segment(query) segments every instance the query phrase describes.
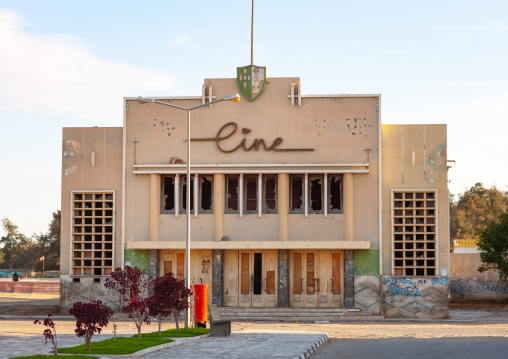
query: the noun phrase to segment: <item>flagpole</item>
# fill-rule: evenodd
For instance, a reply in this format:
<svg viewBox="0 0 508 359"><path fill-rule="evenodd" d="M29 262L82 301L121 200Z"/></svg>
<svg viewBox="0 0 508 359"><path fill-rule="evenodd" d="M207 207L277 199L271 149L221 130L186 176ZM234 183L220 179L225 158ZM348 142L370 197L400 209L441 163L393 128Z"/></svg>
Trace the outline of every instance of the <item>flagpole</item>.
<svg viewBox="0 0 508 359"><path fill-rule="evenodd" d="M252 9L251 26L251 65L253 65L253 47L254 35L253 37L254 29L254 0L252 0Z"/></svg>

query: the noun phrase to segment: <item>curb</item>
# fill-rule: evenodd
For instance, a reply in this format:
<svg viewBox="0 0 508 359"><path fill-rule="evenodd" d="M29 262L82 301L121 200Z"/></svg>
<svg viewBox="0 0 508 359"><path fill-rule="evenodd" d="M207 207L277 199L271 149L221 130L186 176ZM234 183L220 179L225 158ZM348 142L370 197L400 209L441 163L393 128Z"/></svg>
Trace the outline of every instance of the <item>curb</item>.
<svg viewBox="0 0 508 359"><path fill-rule="evenodd" d="M147 355L148 354L159 351L179 345L184 344L184 342L201 339L210 336L209 332L208 334L204 334L199 336L186 338L166 338L174 341L170 343L167 343L152 347L141 350L131 354L108 355L94 354L99 359L118 358L131 357L133 358Z"/></svg>
<svg viewBox="0 0 508 359"><path fill-rule="evenodd" d="M329 340L329 337L327 333L326 333L316 342L312 345L303 353L299 356L294 358L302 359L306 359L310 357L315 350L327 341Z"/></svg>

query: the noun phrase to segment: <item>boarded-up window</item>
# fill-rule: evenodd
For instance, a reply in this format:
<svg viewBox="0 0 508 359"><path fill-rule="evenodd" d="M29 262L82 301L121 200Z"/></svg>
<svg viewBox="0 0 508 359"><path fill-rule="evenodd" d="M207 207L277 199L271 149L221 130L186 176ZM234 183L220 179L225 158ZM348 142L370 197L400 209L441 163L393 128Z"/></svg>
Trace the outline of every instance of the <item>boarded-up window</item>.
<svg viewBox="0 0 508 359"><path fill-rule="evenodd" d="M304 181L302 175L292 175L290 178L290 213L303 213L304 210L303 205L303 196L304 194L303 189Z"/></svg>
<svg viewBox="0 0 508 359"><path fill-rule="evenodd" d="M245 213L257 213L257 195L258 177L250 176L245 177Z"/></svg>
<svg viewBox="0 0 508 359"><path fill-rule="evenodd" d="M185 257L184 253L177 253L177 279L180 280L184 280L184 273L185 261Z"/></svg>
<svg viewBox="0 0 508 359"><path fill-rule="evenodd" d="M267 271L266 274L266 294L275 294L275 271Z"/></svg>
<svg viewBox="0 0 508 359"><path fill-rule="evenodd" d="M264 202L263 213L277 213L277 175L263 175L264 183Z"/></svg>
<svg viewBox="0 0 508 359"><path fill-rule="evenodd" d="M226 179L226 213L238 213L239 211L238 199L239 183L239 177L236 175L228 175Z"/></svg>
<svg viewBox="0 0 508 359"><path fill-rule="evenodd" d="M341 290L341 253L332 253L332 293L335 294L340 294Z"/></svg>
<svg viewBox="0 0 508 359"><path fill-rule="evenodd" d="M303 290L302 289L302 253L297 252L293 254L293 294L302 294Z"/></svg>
<svg viewBox="0 0 508 359"><path fill-rule="evenodd" d="M241 294L246 294L247 296L250 292L249 287L249 253L242 253L241 256Z"/></svg>
<svg viewBox="0 0 508 359"><path fill-rule="evenodd" d="M307 269L306 267L307 281L307 294L313 294L315 291L315 258L314 253L307 253L306 256L306 263Z"/></svg>
<svg viewBox="0 0 508 359"><path fill-rule="evenodd" d="M172 261L164 261L164 275L166 275L168 273L172 272Z"/></svg>

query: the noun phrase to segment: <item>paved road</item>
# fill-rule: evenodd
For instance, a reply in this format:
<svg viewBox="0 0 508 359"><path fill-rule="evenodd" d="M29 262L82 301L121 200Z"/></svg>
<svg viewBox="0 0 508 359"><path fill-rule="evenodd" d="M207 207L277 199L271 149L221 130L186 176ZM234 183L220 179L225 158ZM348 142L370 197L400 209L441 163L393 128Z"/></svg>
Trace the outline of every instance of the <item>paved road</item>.
<svg viewBox="0 0 508 359"><path fill-rule="evenodd" d="M368 339L332 339L332 343L324 344L314 352L311 359L364 359L379 358L402 359L438 359L442 358L451 359L466 359L470 358L481 359L485 358L494 359L508 358L508 337L478 337L456 338L431 338L427 339L415 338L398 338Z"/></svg>

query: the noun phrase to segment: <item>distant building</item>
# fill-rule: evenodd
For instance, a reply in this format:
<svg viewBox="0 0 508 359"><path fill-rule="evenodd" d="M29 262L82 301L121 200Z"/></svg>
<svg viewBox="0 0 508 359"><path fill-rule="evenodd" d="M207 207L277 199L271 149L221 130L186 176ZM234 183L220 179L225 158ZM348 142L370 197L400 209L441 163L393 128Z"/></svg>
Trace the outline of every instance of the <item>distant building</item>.
<svg viewBox="0 0 508 359"><path fill-rule="evenodd" d="M356 307L367 313L383 313L388 316L446 317L448 313L447 278L449 271L449 253L446 125L381 125L381 95L302 95L299 77L289 78L270 78L263 87L256 81L256 90L242 96L259 96L236 103L221 103L192 112L191 141L191 180L186 179L186 112L154 104L140 105L134 97L124 99L124 126L117 128L63 128L61 277L62 285L62 307L67 307L79 298L109 298L99 285L114 269L128 264L146 269L152 277L172 271L179 278L184 278L185 210L191 206L191 283L210 283L210 300L220 306L251 307ZM248 89L254 82L240 70L237 79L205 79L201 96L163 97L158 100L185 107L191 107L238 92L238 84ZM186 203L185 188L192 185L191 203ZM433 286L443 286L445 290L426 290Z"/></svg>

